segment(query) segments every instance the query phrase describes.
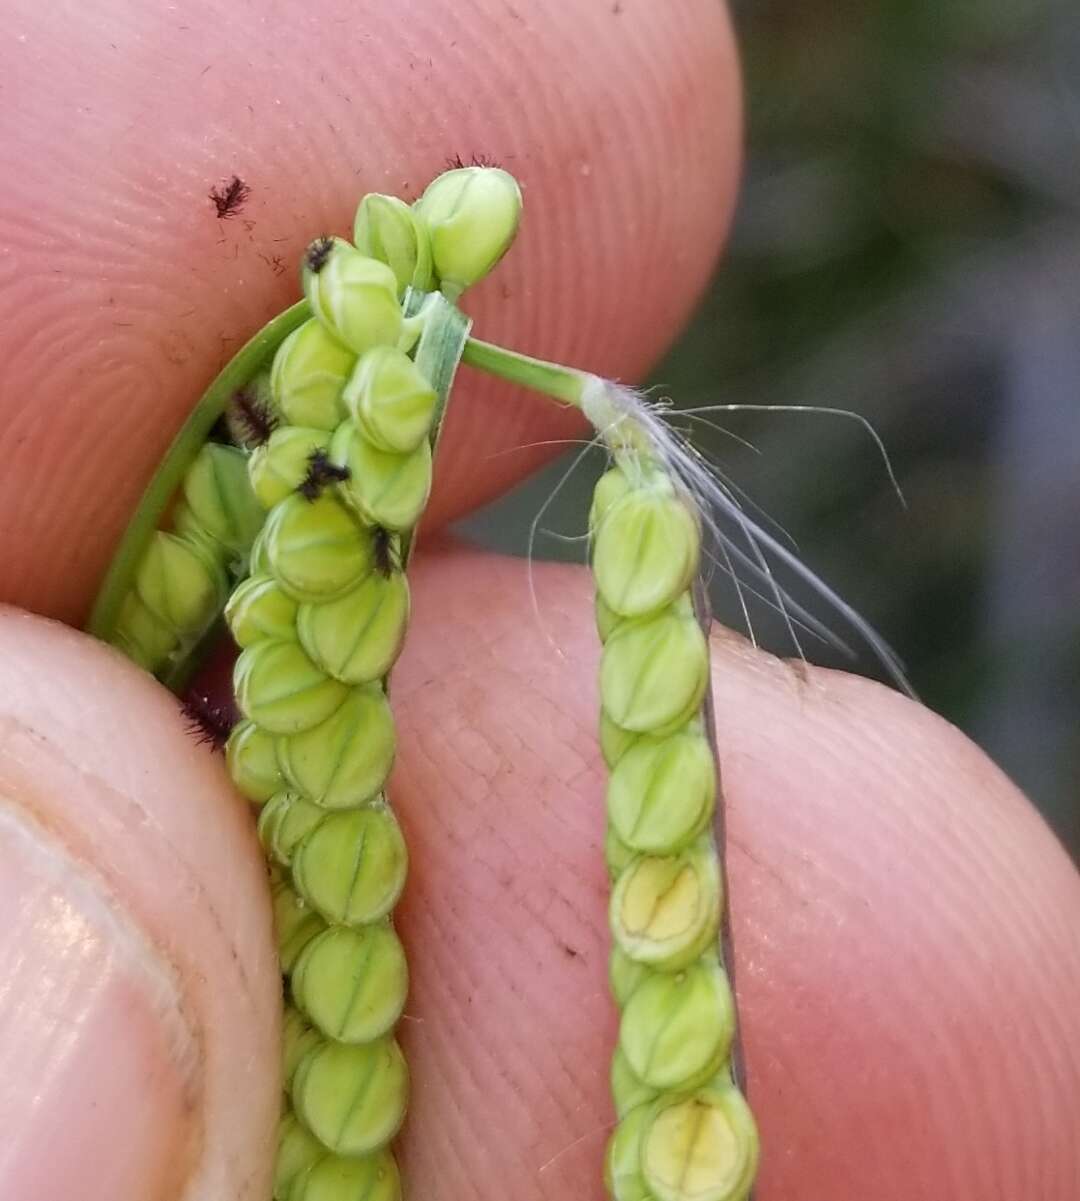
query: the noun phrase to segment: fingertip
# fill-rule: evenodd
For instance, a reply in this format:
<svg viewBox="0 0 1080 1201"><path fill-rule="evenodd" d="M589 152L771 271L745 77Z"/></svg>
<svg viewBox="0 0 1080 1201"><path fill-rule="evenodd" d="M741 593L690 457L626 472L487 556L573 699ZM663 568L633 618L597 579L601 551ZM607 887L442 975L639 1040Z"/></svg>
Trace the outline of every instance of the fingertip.
<svg viewBox="0 0 1080 1201"><path fill-rule="evenodd" d="M1080 955L1066 915L1080 915L1080 882L1063 851L1028 801L962 732L910 700L872 681L769 659L726 637L715 641L714 680L729 832L728 855L739 992L752 1096L761 1116L765 1146L762 1196L787 1196L809 1177L834 1197L932 1195L939 1199L1026 1195L1065 1201L1075 1190L1080 1158L1060 1136L1060 1117L1080 1105L1080 1030L1073 1001L1080 984Z"/></svg>
<svg viewBox="0 0 1080 1201"><path fill-rule="evenodd" d="M269 919L266 875L244 806L230 788L222 765L185 733L175 699L116 652L58 625L7 609L0 611L0 886L7 916L0 955L8 966L0 1019L0 1107L6 1136L0 1159L0 1193L54 1201L71 1196L117 1201L182 1195L196 1201L223 1196L259 1196L268 1185L278 1100L278 970Z"/></svg>

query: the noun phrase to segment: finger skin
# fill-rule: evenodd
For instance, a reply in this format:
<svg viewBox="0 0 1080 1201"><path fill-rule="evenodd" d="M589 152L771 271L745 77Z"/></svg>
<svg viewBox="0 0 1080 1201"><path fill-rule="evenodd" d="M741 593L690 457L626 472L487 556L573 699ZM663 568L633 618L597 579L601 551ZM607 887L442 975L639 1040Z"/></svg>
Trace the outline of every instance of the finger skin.
<svg viewBox="0 0 1080 1201"><path fill-rule="evenodd" d="M1080 1192L1080 1152L1071 1131L1080 1103L1080 881L1063 851L1018 791L965 737L929 712L871 682L831 672L792 668L720 633L714 639L714 678L729 833L729 864L737 979L751 1097L761 1125L763 1160L758 1201L1015 1201L1072 1201ZM602 865L603 775L595 745L597 651L588 578L575 568L534 567L535 617L524 563L449 549L416 563L413 631L392 690L403 733L393 795L405 823L414 865L401 921L415 967L405 1042L417 1078L405 1156L416 1195L601 1199L601 1155L611 1119L605 1071L616 1027L606 985L605 881Z"/></svg>
<svg viewBox="0 0 1080 1201"><path fill-rule="evenodd" d="M307 239L326 231L348 234L358 197L370 189L414 197L451 155L480 153L501 160L523 183L526 210L518 244L467 304L485 338L626 379L636 379L670 341L707 280L731 213L740 126L737 71L726 10L715 0L673 0L669 3L539 0L515 7L496 0L388 5L379 0L323 0L266 7L260 0L200 0L180 6L96 2L68 8L16 0L0 14L0 71L8 100L0 117L0 168L6 181L0 215L0 493L6 557L0 599L74 622L81 621L138 496L176 429L221 366L268 319L298 297L297 264ZM436 525L490 497L554 451L527 443L581 434L573 415L464 371L442 449L431 520ZM243 214L218 221L207 192L236 173L252 188Z"/></svg>
<svg viewBox="0 0 1080 1201"><path fill-rule="evenodd" d="M186 732L175 700L120 655L55 623L0 607L0 902L6 919L0 927L0 1196L50 1201L208 1201L224 1197L266 1201L278 1103L280 984L270 926L266 874L245 807L230 789L222 763Z"/></svg>

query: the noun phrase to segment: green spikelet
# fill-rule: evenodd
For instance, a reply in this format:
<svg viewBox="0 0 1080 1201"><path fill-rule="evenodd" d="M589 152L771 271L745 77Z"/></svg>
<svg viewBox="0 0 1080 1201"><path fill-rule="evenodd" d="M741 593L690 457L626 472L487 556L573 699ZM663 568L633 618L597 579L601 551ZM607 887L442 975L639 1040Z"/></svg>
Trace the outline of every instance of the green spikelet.
<svg viewBox="0 0 1080 1201"><path fill-rule="evenodd" d="M398 285L386 265L336 240L321 261L316 245L308 253L303 279L315 316L282 343L270 371L278 425L249 461L252 493L267 507L265 523L251 550L252 577L235 588L224 612L241 652L234 671L235 696L245 718L229 742L228 764L241 791L263 804L258 832L279 876L273 892L281 967L289 983L283 1061L288 1101L280 1132L275 1195L283 1201L393 1201L400 1196L400 1177L388 1148L408 1104L408 1074L393 1032L406 1003L409 969L391 917L406 880L408 859L404 839L384 792L396 750L394 725L386 694L386 678L402 647L409 615L409 593L401 564L431 487L431 442L468 324L442 299L430 302L419 319L398 306ZM361 213L366 246L385 249L394 271L424 272L423 261L410 259L410 229L426 244L426 229L396 207L369 200ZM414 359L399 344L418 319L422 325ZM313 455L324 452L320 480L312 484ZM393 530L393 554L384 550Z"/></svg>
<svg viewBox="0 0 1080 1201"><path fill-rule="evenodd" d="M603 645L601 665L601 745L608 767L606 860L612 880L610 923L614 943L610 974L613 995L621 1011L618 1045L611 1068L612 1093L619 1122L610 1141L605 1170L608 1192L617 1201L745 1201L752 1186L759 1151L753 1119L733 1080L729 1059L735 1032L735 1002L718 950L723 904L722 871L711 827L718 772L701 710L708 682L708 651L689 590L700 556L698 525L691 506L657 468L626 452L597 485L590 517L598 631Z"/></svg>

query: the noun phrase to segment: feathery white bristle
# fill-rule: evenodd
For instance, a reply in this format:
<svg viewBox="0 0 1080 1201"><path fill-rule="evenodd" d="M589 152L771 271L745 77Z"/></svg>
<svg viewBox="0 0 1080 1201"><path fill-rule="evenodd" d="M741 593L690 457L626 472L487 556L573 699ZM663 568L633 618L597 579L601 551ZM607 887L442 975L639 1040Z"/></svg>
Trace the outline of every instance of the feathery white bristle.
<svg viewBox="0 0 1080 1201"><path fill-rule="evenodd" d="M803 652L794 626L798 625L848 655L854 655L849 645L796 602L776 578L772 567L778 563L798 577L835 611L865 643L897 685L910 695L914 695L899 658L872 626L781 541L746 514L730 488L687 439L669 422L670 405L653 402L640 392L593 375L583 388L581 408L609 452L624 468L644 470L655 464L673 480L697 510L711 546L705 548L715 566L732 577L749 628L749 617L742 593L744 588L779 611L801 658ZM747 573L755 586L749 586L741 573Z"/></svg>

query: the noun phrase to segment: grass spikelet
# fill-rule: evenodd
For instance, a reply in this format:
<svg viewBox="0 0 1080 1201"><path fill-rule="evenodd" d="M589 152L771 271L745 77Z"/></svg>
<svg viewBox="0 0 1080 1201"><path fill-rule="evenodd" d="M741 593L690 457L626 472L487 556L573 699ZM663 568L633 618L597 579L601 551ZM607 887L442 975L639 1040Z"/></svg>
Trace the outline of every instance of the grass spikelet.
<svg viewBox="0 0 1080 1201"><path fill-rule="evenodd" d="M803 649L795 627L797 623L850 657L854 654L850 646L804 609L777 579L775 567L782 566L833 609L867 645L896 684L905 692L913 694L901 661L870 623L801 560L797 553L748 514L731 488L672 421L680 414L666 403L653 401L641 392L593 375L586 380L581 393L581 408L605 446L629 472L640 471L650 462L660 466L692 502L708 535L707 555L741 587L744 573L755 585L782 615L800 657ZM823 410L827 413L861 418L838 410ZM871 433L884 457L883 447L871 428Z"/></svg>

